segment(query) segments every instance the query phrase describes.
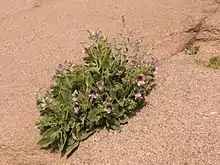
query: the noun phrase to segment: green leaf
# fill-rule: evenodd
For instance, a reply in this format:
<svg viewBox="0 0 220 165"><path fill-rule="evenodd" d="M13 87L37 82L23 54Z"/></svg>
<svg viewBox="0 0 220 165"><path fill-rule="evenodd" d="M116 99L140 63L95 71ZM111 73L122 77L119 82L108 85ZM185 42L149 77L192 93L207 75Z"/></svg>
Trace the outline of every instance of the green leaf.
<svg viewBox="0 0 220 165"><path fill-rule="evenodd" d="M133 88L133 85L132 84L128 86L125 90L123 94L124 97L126 97L130 96L131 93Z"/></svg>
<svg viewBox="0 0 220 165"><path fill-rule="evenodd" d="M106 54L103 58L101 67L102 71L102 72L108 68L109 68L110 64L110 60L109 62L110 59L108 54Z"/></svg>
<svg viewBox="0 0 220 165"><path fill-rule="evenodd" d="M111 125L111 129L115 130L119 130L120 131L121 130L120 125Z"/></svg>
<svg viewBox="0 0 220 165"><path fill-rule="evenodd" d="M83 131L80 132L80 140L85 140L86 139L93 134L96 130L95 130L88 132L83 130Z"/></svg>
<svg viewBox="0 0 220 165"><path fill-rule="evenodd" d="M67 136L66 132L61 132L61 134L60 143L58 144L59 148L60 153L64 148L65 144L67 140Z"/></svg>
<svg viewBox="0 0 220 165"><path fill-rule="evenodd" d="M82 128L82 124L81 123L77 123L76 126L75 131L76 129L76 133L78 133Z"/></svg>
<svg viewBox="0 0 220 165"><path fill-rule="evenodd" d="M76 71L78 72L76 74L78 78L84 78L84 73L85 75L83 68L80 69Z"/></svg>
<svg viewBox="0 0 220 165"><path fill-rule="evenodd" d="M95 73L99 75L100 73L99 68L95 67L89 67L91 68L87 68L93 73Z"/></svg>
<svg viewBox="0 0 220 165"><path fill-rule="evenodd" d="M70 89L68 89L64 87L61 91L60 94L62 97L62 102L66 102L66 103L71 101L71 97L69 96L71 96L71 92Z"/></svg>
<svg viewBox="0 0 220 165"><path fill-rule="evenodd" d="M115 130L120 130L120 122L115 118L113 118L109 117L108 119L107 117L106 123L107 127L112 129Z"/></svg>
<svg viewBox="0 0 220 165"><path fill-rule="evenodd" d="M61 128L57 127L54 127L50 128L47 130L42 134L42 138L39 142L38 144L43 148L45 148L52 144L59 136L59 129Z"/></svg>
<svg viewBox="0 0 220 165"><path fill-rule="evenodd" d="M42 138L38 143L42 148L46 148L50 146L48 145L51 145L54 141L54 139L52 139L49 137L47 138Z"/></svg>
<svg viewBox="0 0 220 165"><path fill-rule="evenodd" d="M122 100L117 100L118 104L122 107L124 107L125 102L123 98Z"/></svg>
<svg viewBox="0 0 220 165"><path fill-rule="evenodd" d="M79 143L79 141L75 141L72 139L71 139L68 144L67 148L66 149L66 153L68 157L77 147L78 149Z"/></svg>
<svg viewBox="0 0 220 165"><path fill-rule="evenodd" d="M74 134L76 133L72 133L72 138L76 141L78 141L78 139L76 135Z"/></svg>
<svg viewBox="0 0 220 165"><path fill-rule="evenodd" d="M85 82L88 90L90 88L92 87L93 80L92 76L90 72L86 72Z"/></svg>
<svg viewBox="0 0 220 165"><path fill-rule="evenodd" d="M119 120L121 124L125 124L128 123L128 119L129 119L127 115L124 115L124 117L119 119Z"/></svg>
<svg viewBox="0 0 220 165"><path fill-rule="evenodd" d="M49 137L54 136L59 133L58 130L61 129L57 126L58 127L53 127L48 129L42 134L43 138L45 138Z"/></svg>
<svg viewBox="0 0 220 165"><path fill-rule="evenodd" d="M115 118L118 118L123 116L124 114L124 110L122 109L115 111L112 113Z"/></svg>
<svg viewBox="0 0 220 165"><path fill-rule="evenodd" d="M94 110L90 110L87 118L88 118L89 121L92 122L96 121L98 113L99 113L99 109L92 109Z"/></svg>

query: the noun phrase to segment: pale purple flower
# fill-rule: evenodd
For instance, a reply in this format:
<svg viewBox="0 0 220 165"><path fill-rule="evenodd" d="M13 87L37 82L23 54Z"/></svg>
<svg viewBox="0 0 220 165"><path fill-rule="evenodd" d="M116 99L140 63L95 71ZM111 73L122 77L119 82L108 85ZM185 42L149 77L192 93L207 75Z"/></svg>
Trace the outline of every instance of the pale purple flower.
<svg viewBox="0 0 220 165"><path fill-rule="evenodd" d="M108 113L108 114L111 113L111 112L113 108L112 104L111 103L107 103L105 106L104 111Z"/></svg>
<svg viewBox="0 0 220 165"><path fill-rule="evenodd" d="M75 90L72 95L72 99L75 103L78 99L78 94L77 90Z"/></svg>
<svg viewBox="0 0 220 165"><path fill-rule="evenodd" d="M45 97L47 98L43 97L41 101L41 104L40 104L43 109L47 108L47 107L51 104L49 103L53 101L48 99L50 98Z"/></svg>
<svg viewBox="0 0 220 165"><path fill-rule="evenodd" d="M142 74L138 76L137 81L137 86L141 86L145 84L145 78L143 74Z"/></svg>
<svg viewBox="0 0 220 165"><path fill-rule="evenodd" d="M90 99L90 101L94 101L92 100L96 99L96 91L95 90L91 90L89 95L88 95Z"/></svg>
<svg viewBox="0 0 220 165"><path fill-rule="evenodd" d="M80 109L80 107L78 103L79 102L75 102L74 107L74 112L78 114Z"/></svg>
<svg viewBox="0 0 220 165"><path fill-rule="evenodd" d="M139 90L136 89L134 92L134 95L135 99L138 99L142 97L142 95Z"/></svg>

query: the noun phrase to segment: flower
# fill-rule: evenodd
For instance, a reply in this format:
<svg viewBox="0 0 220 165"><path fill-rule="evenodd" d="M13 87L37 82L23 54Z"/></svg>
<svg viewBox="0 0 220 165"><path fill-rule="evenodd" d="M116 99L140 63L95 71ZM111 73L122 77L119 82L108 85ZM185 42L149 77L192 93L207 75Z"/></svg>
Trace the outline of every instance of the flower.
<svg viewBox="0 0 220 165"><path fill-rule="evenodd" d="M72 95L72 99L75 103L78 99L78 94L77 90L75 90Z"/></svg>
<svg viewBox="0 0 220 165"><path fill-rule="evenodd" d="M141 86L145 84L145 78L143 74L142 74L138 76L137 81L137 86Z"/></svg>
<svg viewBox="0 0 220 165"><path fill-rule="evenodd" d="M103 81L99 81L95 84L97 84L99 90L103 90L104 86L104 82Z"/></svg>
<svg viewBox="0 0 220 165"><path fill-rule="evenodd" d="M111 103L107 103L105 106L104 111L108 113L108 114L111 113L113 107Z"/></svg>
<svg viewBox="0 0 220 165"><path fill-rule="evenodd" d="M74 112L78 114L78 113L80 109L80 107L78 103L79 102L75 102L74 107Z"/></svg>
<svg viewBox="0 0 220 165"><path fill-rule="evenodd" d="M53 101L48 99L50 98L46 97L47 98L43 97L41 101L41 107L44 109L48 107L50 103L51 102Z"/></svg>
<svg viewBox="0 0 220 165"><path fill-rule="evenodd" d="M136 89L134 92L134 95L135 99L138 99L142 97L142 95L139 90Z"/></svg>
<svg viewBox="0 0 220 165"><path fill-rule="evenodd" d="M92 100L96 99L96 91L95 90L91 90L89 95L90 101L94 101Z"/></svg>

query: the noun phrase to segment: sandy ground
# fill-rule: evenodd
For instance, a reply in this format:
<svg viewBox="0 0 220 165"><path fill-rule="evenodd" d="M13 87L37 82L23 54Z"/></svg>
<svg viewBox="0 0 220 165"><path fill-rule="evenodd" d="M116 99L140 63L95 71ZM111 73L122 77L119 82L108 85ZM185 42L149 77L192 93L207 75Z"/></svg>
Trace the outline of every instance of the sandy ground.
<svg viewBox="0 0 220 165"><path fill-rule="evenodd" d="M0 161L2 165L118 165L139 165L143 164L150 165L220 165L220 71L205 68L197 65L191 57L179 52L183 49L185 44L199 33L194 29L201 20L205 27L216 27L218 32L220 16L218 11L219 5L215 0L168 0L164 1L152 0L119 0L104 1L98 0L19 0L1 0L0 13L0 112L1 119L0 124ZM39 115L35 107L35 94L38 89L47 87L56 65L65 60L74 60L76 64L82 61L81 42L86 40L87 35L86 30L93 30L100 29L107 33L110 37L119 32L122 14L126 17L128 27L143 37L149 48L158 43L158 47L153 51L153 55L158 59L157 87L149 97L149 105L143 109L138 115L130 120L129 124L125 125L121 133L108 133L104 131L97 133L86 141L82 143L78 150L68 160L55 153L49 153L49 151L40 150L36 143L39 139L39 133L35 126L35 122ZM204 44L203 49L209 52L208 47ZM215 39L215 45L220 44ZM194 30L189 31L190 27Z"/></svg>

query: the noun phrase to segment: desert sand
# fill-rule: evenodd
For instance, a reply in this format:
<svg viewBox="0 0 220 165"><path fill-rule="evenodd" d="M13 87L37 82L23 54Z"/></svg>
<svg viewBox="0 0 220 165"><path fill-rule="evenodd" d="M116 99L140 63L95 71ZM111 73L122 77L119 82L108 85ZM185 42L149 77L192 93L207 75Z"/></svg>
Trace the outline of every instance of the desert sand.
<svg viewBox="0 0 220 165"><path fill-rule="evenodd" d="M191 40L197 38L202 45L202 54L220 54L220 3L216 0L115 0L19 0L1 0L0 11L0 117L0 164L5 165L220 165L220 70L214 70L200 66L189 56L185 55L183 51L186 44ZM121 23L121 16L125 16L127 26L136 33L144 37L145 44L150 48L158 43L156 48L152 52L152 56L158 60L156 80L157 86L147 98L149 103L134 117L130 119L129 124L123 126L121 133L102 131L95 134L81 144L79 148L69 159L61 158L59 154L40 149L37 143L40 136L35 124L39 114L35 106L35 95L38 90L47 88L50 83L55 67L65 60L73 60L75 64L82 63L82 52L83 42L87 40L87 30L102 30L110 38L119 32Z"/></svg>

